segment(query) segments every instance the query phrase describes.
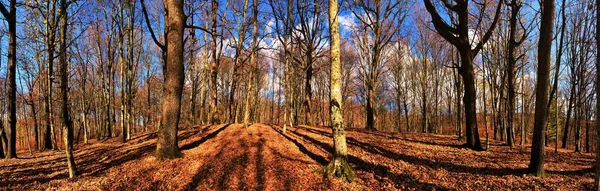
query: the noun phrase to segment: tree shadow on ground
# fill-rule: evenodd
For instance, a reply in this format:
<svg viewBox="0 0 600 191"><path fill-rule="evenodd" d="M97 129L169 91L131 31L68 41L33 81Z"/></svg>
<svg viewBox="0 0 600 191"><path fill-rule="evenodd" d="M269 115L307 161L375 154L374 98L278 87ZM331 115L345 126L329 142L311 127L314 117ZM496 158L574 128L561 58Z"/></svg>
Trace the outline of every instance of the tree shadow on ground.
<svg viewBox="0 0 600 191"><path fill-rule="evenodd" d="M256 143L250 143L246 136L240 136L238 131L234 132L229 131L221 136L220 140L225 140L219 144L218 152L214 156L210 156L195 173L190 182L182 187L185 190L192 190L196 189L203 183L210 185L216 185L216 188L209 188L220 190L231 190L232 183L231 179L237 179L237 189L244 190L248 189L257 190L264 190L265 176L265 168L263 160L263 153L265 140L259 135L260 140ZM256 187L252 189L248 175L255 172L255 177ZM252 161L256 165L254 172L246 172ZM227 125L215 132L224 130ZM253 148L258 150L253 154Z"/></svg>
<svg viewBox="0 0 600 191"><path fill-rule="evenodd" d="M151 141L157 137L156 133L145 133L147 134L138 135L126 143L120 144L117 146L107 145L109 146L86 147L77 149L74 154L76 163L78 170L81 174L79 178L87 176L96 176L110 168L117 166L132 160L138 159L146 155L150 154L155 147L155 142ZM63 157L64 152L57 152L51 155L49 160L38 162L6 166L0 166L11 173L0 174L0 180L2 180L2 185L11 186L25 185L34 182L42 184L54 180L64 179L68 178L66 163L66 158ZM189 131L178 134L180 141L188 139L195 135L198 135L200 131ZM215 136L210 137L203 137L200 143ZM51 174L62 171L65 173L60 173L56 175Z"/></svg>
<svg viewBox="0 0 600 191"><path fill-rule="evenodd" d="M365 134L384 137L390 139L395 140L399 140L418 143L434 146L441 146L455 148L459 149L463 149L468 148L463 144L459 144L447 143L450 142L442 138L434 137L435 138L428 137L428 139L432 141L422 140L410 139L405 137L390 135L383 133L370 130L353 130L353 131ZM330 133L324 130L313 128L312 128L305 126L299 126L299 128L303 128L302 129L313 133L330 136Z"/></svg>
<svg viewBox="0 0 600 191"><path fill-rule="evenodd" d="M191 149L197 147L208 140L213 138L217 136L218 134L231 125L232 124L227 124L222 127L221 126L218 130L214 131L211 133L198 140L188 144L182 146L180 150L182 150L182 151Z"/></svg>
<svg viewBox="0 0 600 191"><path fill-rule="evenodd" d="M526 173L526 169L510 168L506 168L502 169L498 168L480 168L456 164L448 162L436 161L431 160L408 155L392 151L382 147L357 140L352 137L347 137L347 141L350 145L358 147L370 153L380 155L389 158L393 160L401 160L411 164L436 169L442 168L450 172L461 173L468 173L476 175L483 175L500 176L513 175L518 176ZM305 134L299 133L298 131L294 131L296 134L314 142L319 142L319 141ZM330 133L321 131L317 131L324 134L322 136L332 137ZM326 144L321 142L321 145L328 145ZM306 128L301 129L305 130ZM306 130L307 132L311 131Z"/></svg>
<svg viewBox="0 0 600 191"><path fill-rule="evenodd" d="M370 153L377 154L395 160L401 160L413 164L436 169L441 168L451 172L462 173L468 173L476 175L505 176L509 175L520 176L527 173L527 169L523 168L482 168L460 165L448 162L434 161L404 154L392 151L385 148L357 140L352 137L347 137L347 140L350 145L356 146ZM586 169L567 171L561 171L547 170L547 173L552 174L568 176L579 175L584 175L593 172L593 168L586 168ZM311 128L303 127L302 130L323 136L331 137L331 133L324 131ZM434 144L436 142L431 142L411 140L406 140L408 141L421 143L431 145L436 145L450 147L457 146L455 145ZM305 136L309 139L313 139L307 136ZM296 130L295 133L299 133Z"/></svg>
<svg viewBox="0 0 600 191"><path fill-rule="evenodd" d="M438 185L428 183L424 183L419 181L413 177L406 175L402 174L398 174L391 172L390 168L386 166L365 161L358 157L357 157L350 153L347 157L348 157L348 162L352 165L354 169L360 171L373 173L378 181L385 181L385 179L393 180L395 188L400 189L401 185L418 188L424 190L449 190L449 188L445 188ZM302 134L295 131L288 131L304 140L308 141L307 144L312 144L317 146L327 151L331 152L334 148L332 146L326 143L317 140L311 137ZM320 161L325 160L323 156L311 152L307 149L301 149L306 154L310 157L311 156L318 156L319 161L315 160L322 165L326 165L328 161ZM280 132L279 128L272 126L271 127L289 140L293 138ZM291 142L293 142L300 148L307 148L299 141L295 140Z"/></svg>

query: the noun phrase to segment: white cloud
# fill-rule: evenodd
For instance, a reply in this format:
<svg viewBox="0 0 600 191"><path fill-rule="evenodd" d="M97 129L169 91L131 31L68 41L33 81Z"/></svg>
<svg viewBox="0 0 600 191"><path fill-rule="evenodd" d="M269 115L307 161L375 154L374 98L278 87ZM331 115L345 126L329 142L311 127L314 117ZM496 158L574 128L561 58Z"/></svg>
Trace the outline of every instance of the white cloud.
<svg viewBox="0 0 600 191"><path fill-rule="evenodd" d="M342 30L351 30L355 28L357 24L356 23L354 16L352 14L348 14L346 15L339 15L338 21L342 28Z"/></svg>

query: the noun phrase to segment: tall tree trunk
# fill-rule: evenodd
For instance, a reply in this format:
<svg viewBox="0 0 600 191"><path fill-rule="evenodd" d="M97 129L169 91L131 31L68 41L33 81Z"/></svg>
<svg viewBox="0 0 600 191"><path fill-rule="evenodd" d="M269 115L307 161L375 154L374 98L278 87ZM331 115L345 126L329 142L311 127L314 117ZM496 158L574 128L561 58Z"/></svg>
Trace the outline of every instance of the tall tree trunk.
<svg viewBox="0 0 600 191"><path fill-rule="evenodd" d="M241 74L240 73L241 66L242 64L240 60L240 56L242 55L243 47L246 31L246 14L248 6L248 0L244 0L243 8L241 11L242 13L241 24L238 24L237 33L238 38L236 43L236 52L234 58L234 65L232 75L232 79L228 101L229 103L228 107L229 117L229 122L234 123L237 119L237 105L239 105L235 103L235 92L237 88L237 84L240 79Z"/></svg>
<svg viewBox="0 0 600 191"><path fill-rule="evenodd" d="M203 65L201 73L202 77L201 87L200 94L200 112L199 110L200 116L200 120L202 124L206 124L207 123L206 116L206 97L208 85L208 73L208 69L207 71L209 60L209 52L206 48L203 52L204 59L203 61ZM204 33L204 42L208 42L208 33ZM210 22L205 22L205 25L208 29L208 23Z"/></svg>
<svg viewBox="0 0 600 191"><path fill-rule="evenodd" d="M596 160L596 164L594 180L594 190L598 191L600 188L600 139L598 139L598 135L600 135L600 123L596 122L595 124L596 132L596 148L595 152ZM600 47L600 0L596 0L596 47ZM596 57L596 84L600 84L600 48L596 48L597 52ZM596 101L596 116L600 116L600 102ZM600 95L600 88L596 87L595 90L596 95Z"/></svg>
<svg viewBox="0 0 600 191"><path fill-rule="evenodd" d="M328 166L324 168L324 173L334 175L352 182L352 170L347 161L347 150L346 139L344 129L344 125L342 105L341 77L342 75L341 71L340 52L340 40L338 20L338 5L337 0L329 0L329 19L331 43L330 50L331 59L330 60L331 64L330 79L330 103L331 117L333 141L334 146L333 159Z"/></svg>
<svg viewBox="0 0 600 191"><path fill-rule="evenodd" d="M526 142L526 137L527 132L525 122L525 102L524 83L525 85L524 78L524 70L522 67L521 72L521 91L523 92L521 95L521 117L520 121L521 133L521 138L520 145L524 145Z"/></svg>
<svg viewBox="0 0 600 191"><path fill-rule="evenodd" d="M124 43L124 34L123 30L119 30L117 36L118 34L118 55L119 55L118 59L120 67L119 75L120 81L119 87L120 91L120 113L121 139L124 144L127 140L127 133L125 125L126 123L126 111L127 113L125 83L126 77L126 63L124 56L125 56ZM124 23L123 4L120 4L118 10L118 16L121 23L119 23L120 27L123 28Z"/></svg>
<svg viewBox="0 0 600 191"><path fill-rule="evenodd" d="M562 139L562 143L561 148L565 149L567 148L568 138L569 129L571 116L573 108L573 104L575 95L575 85L573 84L571 84L571 89L567 107L569 107L567 109L566 118L564 126L564 131Z"/></svg>
<svg viewBox="0 0 600 191"><path fill-rule="evenodd" d="M466 126L466 130L467 146L476 150L483 150L481 145L480 138L477 125L476 112L476 91L472 60L467 58L472 58L469 52L461 53L461 59L462 63L460 69L460 73L463 79L464 85L464 94L463 101L465 109Z"/></svg>
<svg viewBox="0 0 600 191"><path fill-rule="evenodd" d="M248 122L250 118L250 105L251 107L250 101L253 96L256 101L258 97L253 95L254 91L258 91L259 87L253 88L253 80L257 74L254 73L259 70L257 70L257 57L256 53L258 46L258 0L253 0L253 30L252 37L253 35L252 43L252 47L250 55L250 68L251 72L249 73L247 85L248 87L245 103L244 110L244 117L243 124L244 122L244 127L248 127Z"/></svg>
<svg viewBox="0 0 600 191"><path fill-rule="evenodd" d="M463 111L461 107L462 105L460 100L461 96L461 81L458 73L457 75L454 75L456 92L456 108L455 113L456 111L457 125L457 133L459 138L462 138L463 135L462 130L462 111ZM458 71L456 70L458 69L454 70L452 71Z"/></svg>
<svg viewBox="0 0 600 191"><path fill-rule="evenodd" d="M554 0L546 0L542 2L542 8L540 31L540 35L538 43L538 67L536 87L535 118L534 116L534 134L532 143L531 156L528 172L533 173L537 176L542 176L544 173L544 144L546 131L547 115L547 107L549 88L550 59L551 59L550 55L553 35L555 4Z"/></svg>
<svg viewBox="0 0 600 191"><path fill-rule="evenodd" d="M39 131L39 126L37 116L37 111L35 108L35 104L33 100L32 99L31 105L32 115L34 122L34 134L35 146L35 150L39 150L40 148Z"/></svg>
<svg viewBox="0 0 600 191"><path fill-rule="evenodd" d="M62 24L60 34L61 38L60 47L60 54L59 56L61 68L61 82L60 87L62 96L61 97L62 123L63 121L63 131L67 131L63 135L67 160L69 176L71 178L75 177L78 174L73 153L73 124L69 112L69 100L68 96L69 92L68 86L69 80L69 68L67 50L67 43L68 13L67 9L69 5L67 0L61 0L60 3L60 19Z"/></svg>
<svg viewBox="0 0 600 191"><path fill-rule="evenodd" d="M211 93L212 95L211 106L210 124L215 124L217 116L216 115L218 111L217 105L218 103L218 81L217 83L218 75L218 70L219 62L218 57L219 57L217 49L217 20L218 4L217 0L211 0L211 10L212 8L211 15L212 20L211 27L211 34L212 38L211 42L212 54L212 58L213 58L211 66Z"/></svg>
<svg viewBox="0 0 600 191"><path fill-rule="evenodd" d="M563 0L561 4L561 20L560 37L558 49L556 59L556 63L554 75L554 81L551 89L548 104L549 108L556 94L558 87L559 76L561 63L562 59L564 39L566 23L566 0ZM558 136L559 128L559 123L558 114L559 116L558 100L556 100L556 114L555 121L556 125L555 136L555 153L559 152L558 151L558 144L559 134ZM565 130L566 133L566 127Z"/></svg>
<svg viewBox="0 0 600 191"><path fill-rule="evenodd" d="M0 159L4 159L6 156L5 151L4 147L5 148L6 141L6 137L4 129L4 125L1 119L0 122Z"/></svg>
<svg viewBox="0 0 600 191"><path fill-rule="evenodd" d="M165 20L166 48L166 61L163 72L165 76L165 84L163 88L163 99L161 127L159 130L156 151L156 157L160 160L182 157L178 147L178 143L177 134L180 117L181 105L181 100L184 81L184 66L183 61L184 43L183 39L184 33L185 17L183 7L183 0L165 0L165 8L167 11Z"/></svg>
<svg viewBox="0 0 600 191"><path fill-rule="evenodd" d="M311 124L312 126L312 120L313 120L311 115L312 89L311 83L313 72L312 59L312 55L308 55L308 61L306 70L305 91L304 105L305 107L305 124L310 126Z"/></svg>
<svg viewBox="0 0 600 191"><path fill-rule="evenodd" d="M367 81L369 81L367 85L367 91L366 110L366 129L369 130L376 131L375 124L374 110L373 106L374 96L373 83L372 83L369 78Z"/></svg>
<svg viewBox="0 0 600 191"><path fill-rule="evenodd" d="M590 133L589 129L590 129L591 116L590 112L591 108L587 103L586 105L588 105L586 108L585 126L585 144L584 142L585 153L589 153L590 151L590 147L589 142L590 144L589 133Z"/></svg>
<svg viewBox="0 0 600 191"><path fill-rule="evenodd" d="M9 128L10 132L9 133L8 150L6 154L6 158L17 158L16 149L16 137L17 129L16 131L17 122L16 109L17 111L16 104L17 100L16 99L16 66L17 62L16 57L16 37L16 0L11 0L9 6L10 12L7 12L6 8L2 4L2 13L7 21L8 23L9 45L8 56L8 95L7 94L8 100L9 120L8 118Z"/></svg>
<svg viewBox="0 0 600 191"><path fill-rule="evenodd" d="M507 81L508 85L507 121L507 134L509 135L507 138L507 143L510 147L514 147L514 142L512 135L513 135L514 127L515 102L516 98L515 91L516 66L517 58L515 57L516 49L521 43L516 40L517 21L521 7L521 3L516 0L512 0L510 4L511 8L510 25L509 39L508 46L508 64L507 69L508 77Z"/></svg>

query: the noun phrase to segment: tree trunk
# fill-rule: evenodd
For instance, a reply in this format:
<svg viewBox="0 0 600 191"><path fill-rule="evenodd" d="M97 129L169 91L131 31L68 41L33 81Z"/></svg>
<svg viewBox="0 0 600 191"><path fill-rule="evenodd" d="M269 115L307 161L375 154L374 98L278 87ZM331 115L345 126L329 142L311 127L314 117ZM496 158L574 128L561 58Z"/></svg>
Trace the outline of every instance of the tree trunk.
<svg viewBox="0 0 600 191"><path fill-rule="evenodd" d="M568 136L570 123L571 113L572 115L574 97L575 91L575 85L573 84L571 84L571 91L570 96L568 102L568 106L567 112L565 117L566 117L564 128L564 131L562 139L562 143L561 148L565 149L567 148Z"/></svg>
<svg viewBox="0 0 600 191"><path fill-rule="evenodd" d="M373 83L370 82L370 79L368 79L367 90L366 110L366 129L369 130L376 131L375 124L374 115L374 110L373 106L374 96Z"/></svg>
<svg viewBox="0 0 600 191"><path fill-rule="evenodd" d="M177 141L177 132L180 118L181 104L181 100L184 81L184 66L183 61L184 43L183 39L184 33L185 17L183 7L183 0L165 0L165 8L167 11L165 21L166 45L166 59L164 75L165 79L163 90L163 101L161 123L161 127L159 130L156 151L155 155L159 160L175 158L181 157Z"/></svg>
<svg viewBox="0 0 600 191"><path fill-rule="evenodd" d="M310 126L311 124L312 126L311 106L312 98L312 88L311 83L313 72L312 60L312 56L308 54L308 59L309 63L307 63L306 75L305 86L305 96L304 100L305 112L305 124Z"/></svg>
<svg viewBox="0 0 600 191"><path fill-rule="evenodd" d="M190 63L189 63L191 82L191 90L189 100L190 98L190 108L188 116L189 116L189 127L195 128L196 120L195 121L196 115L196 102L198 78L198 73L197 69L198 67L196 63L196 57L194 49L195 49L197 41L195 34L195 30L193 28L190 32L190 37L191 35L192 41L189 55L190 57ZM193 17L191 17L192 21L192 25L194 24L193 21Z"/></svg>
<svg viewBox="0 0 600 191"><path fill-rule="evenodd" d="M514 147L514 141L512 137L513 131L514 130L513 125L515 110L515 103L516 97L515 92L516 64L517 60L515 57L516 49L520 43L516 41L517 20L518 18L521 6L521 3L516 0L512 0L511 5L510 27L508 47L508 64L507 69L508 77L507 81L508 85L507 121L507 134L509 135L507 138L507 143L510 147Z"/></svg>
<svg viewBox="0 0 600 191"><path fill-rule="evenodd" d="M16 37L16 0L10 0L10 12L6 13L6 9L4 8L2 13L8 22L9 45L8 56L8 93L8 100L9 120L8 118L9 128L10 132L9 133L8 150L6 154L6 158L17 158L16 149L16 137L17 129L16 131L17 122L16 109L17 111L16 104L17 101L16 96L16 66L17 62L16 57Z"/></svg>
<svg viewBox="0 0 600 191"><path fill-rule="evenodd" d="M544 146L546 130L547 116L547 106L549 90L550 56L554 25L554 20L555 4L554 0L546 0L542 2L542 8L540 31L540 35L538 43L538 67L536 87L535 118L534 116L534 134L532 143L531 156L528 172L533 173L537 176L542 176L544 173Z"/></svg>
<svg viewBox="0 0 600 191"><path fill-rule="evenodd" d="M212 21L211 34L212 38L211 42L212 54L212 58L213 58L211 66L211 92L212 96L211 106L210 124L215 124L217 116L216 115L218 110L217 106L218 102L218 84L217 79L219 62L217 52L218 54L217 47L217 19L218 3L216 0L212 0L211 3L212 12L211 15Z"/></svg>
<svg viewBox="0 0 600 191"><path fill-rule="evenodd" d="M340 40L338 20L338 5L337 0L329 0L329 18L331 43L330 50L331 59L330 60L331 64L330 79L330 103L331 117L333 141L334 146L333 159L325 169L325 174L331 174L349 181L352 181L352 170L347 161L347 150L346 139L344 129L342 109L341 72L340 51Z"/></svg>
<svg viewBox="0 0 600 191"><path fill-rule="evenodd" d="M258 39L258 0L253 0L253 30L252 37L253 35L252 43L252 47L250 55L250 69L251 71L248 78L248 84L247 82L248 89L245 102L244 111L244 117L243 124L244 122L244 127L248 127L248 123L250 116L250 99L253 95L256 101L259 98L256 96L254 96L254 91L258 91L259 87L253 88L253 80L255 75L255 71L257 71L257 57Z"/></svg>
<svg viewBox="0 0 600 191"><path fill-rule="evenodd" d="M67 160L69 176L71 178L75 177L78 173L76 167L73 154L73 124L69 112L69 97L68 99L69 90L68 86L69 80L69 68L67 50L68 43L67 39L68 15L67 9L69 5L68 4L67 0L60 0L61 4L60 13L62 26L61 27L60 35L61 37L59 58L61 67L61 81L60 88L62 96L61 105L62 114L63 130L67 132L63 132L64 143Z"/></svg>
<svg viewBox="0 0 600 191"><path fill-rule="evenodd" d="M6 157L5 150L5 145L7 141L4 129L4 125L1 119L0 122L0 159L4 159Z"/></svg>
<svg viewBox="0 0 600 191"><path fill-rule="evenodd" d="M35 146L35 150L39 150L40 149L39 130L39 126L37 118L37 110L35 109L35 105L33 101L32 102L31 106L33 121L34 119L34 134Z"/></svg>
<svg viewBox="0 0 600 191"><path fill-rule="evenodd" d="M480 138L477 125L476 114L476 92L474 75L472 62L470 52L463 51L461 54L461 59L462 63L460 69L460 73L463 79L464 85L464 93L463 102L465 106L466 127L466 131L467 141L466 145L471 148L477 150L483 150L481 145Z"/></svg>
<svg viewBox="0 0 600 191"><path fill-rule="evenodd" d="M459 138L462 138L463 135L462 130L462 109L461 107L462 105L460 100L461 96L461 81L458 75L460 74L456 74L454 78L455 78L456 98L456 108L455 113L456 111L457 125L457 133Z"/></svg>
<svg viewBox="0 0 600 191"><path fill-rule="evenodd" d="M594 190L600 190L600 139L598 139L598 135L600 135L600 123L596 122L595 124L596 132L596 148L595 152L596 160L596 164L594 180ZM596 0L596 47L600 47L600 0ZM600 48L596 48L597 52L596 57L596 84L600 84ZM596 116L600 116L600 102L596 101ZM596 95L600 95L600 88L596 87L595 90Z"/></svg>
<svg viewBox="0 0 600 191"><path fill-rule="evenodd" d="M527 132L525 122L525 102L524 83L525 85L524 78L524 70L522 67L521 72L521 91L523 91L523 93L521 95L521 117L520 121L521 131L521 138L520 145L524 145L526 142L526 137Z"/></svg>

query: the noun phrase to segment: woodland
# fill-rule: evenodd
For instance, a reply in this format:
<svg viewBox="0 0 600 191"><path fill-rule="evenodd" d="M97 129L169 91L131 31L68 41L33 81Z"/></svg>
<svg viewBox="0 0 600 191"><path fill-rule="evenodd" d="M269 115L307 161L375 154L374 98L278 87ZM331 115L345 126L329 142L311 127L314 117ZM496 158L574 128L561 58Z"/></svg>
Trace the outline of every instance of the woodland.
<svg viewBox="0 0 600 191"><path fill-rule="evenodd" d="M0 190L600 190L600 125L595 118L600 115L600 58L600 0L0 0L0 168Z"/></svg>

